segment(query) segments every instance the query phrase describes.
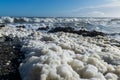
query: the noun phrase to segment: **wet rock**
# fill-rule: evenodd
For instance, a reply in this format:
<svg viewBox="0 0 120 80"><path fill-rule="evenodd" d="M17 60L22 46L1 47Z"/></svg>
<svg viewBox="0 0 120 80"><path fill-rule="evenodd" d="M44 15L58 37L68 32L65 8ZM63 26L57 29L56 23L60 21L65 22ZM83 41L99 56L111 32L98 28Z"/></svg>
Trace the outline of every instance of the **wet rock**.
<svg viewBox="0 0 120 80"><path fill-rule="evenodd" d="M24 19L20 18L14 18L14 23L22 23L26 22Z"/></svg>
<svg viewBox="0 0 120 80"><path fill-rule="evenodd" d="M70 27L55 27L57 28L53 28L48 32L53 32L51 33L58 32L62 32L60 31L67 32L71 32L71 34L74 30L74 28Z"/></svg>
<svg viewBox="0 0 120 80"><path fill-rule="evenodd" d="M5 27L5 24L0 24L0 29L3 27Z"/></svg>
<svg viewBox="0 0 120 80"><path fill-rule="evenodd" d="M94 37L100 35L101 36L105 36L107 34L97 31L93 30L95 31L88 31L84 29L78 30L78 31L71 27L57 27L52 29L48 32L54 33L55 32L66 32L73 33L85 36Z"/></svg>
<svg viewBox="0 0 120 80"><path fill-rule="evenodd" d="M24 24L23 26L15 26L18 28L25 28Z"/></svg>
<svg viewBox="0 0 120 80"><path fill-rule="evenodd" d="M120 19L116 18L112 19L110 20L112 21L120 21Z"/></svg>
<svg viewBox="0 0 120 80"><path fill-rule="evenodd" d="M95 31L90 31L82 30L77 31L79 32L74 32L80 35L93 37L100 35L101 36L105 36L105 33L100 32L93 30Z"/></svg>
<svg viewBox="0 0 120 80"><path fill-rule="evenodd" d="M7 36L4 36L6 42L7 41L13 41L13 39Z"/></svg>
<svg viewBox="0 0 120 80"><path fill-rule="evenodd" d="M50 28L47 26L45 27L41 27L37 29L37 31L42 30L48 30Z"/></svg>

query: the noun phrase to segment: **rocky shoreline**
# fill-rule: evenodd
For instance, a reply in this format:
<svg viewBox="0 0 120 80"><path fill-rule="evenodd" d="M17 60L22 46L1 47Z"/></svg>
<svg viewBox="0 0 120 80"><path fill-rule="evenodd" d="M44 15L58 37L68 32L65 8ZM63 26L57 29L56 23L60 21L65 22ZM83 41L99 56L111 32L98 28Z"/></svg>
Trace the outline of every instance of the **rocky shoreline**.
<svg viewBox="0 0 120 80"><path fill-rule="evenodd" d="M104 36L108 34L105 34L105 33L93 30L94 31L88 31L84 29L76 30L74 28L70 27L55 27L57 28L53 28L47 32L55 33L56 32L65 32L72 33L84 36L84 37L87 36L91 37L100 36Z"/></svg>

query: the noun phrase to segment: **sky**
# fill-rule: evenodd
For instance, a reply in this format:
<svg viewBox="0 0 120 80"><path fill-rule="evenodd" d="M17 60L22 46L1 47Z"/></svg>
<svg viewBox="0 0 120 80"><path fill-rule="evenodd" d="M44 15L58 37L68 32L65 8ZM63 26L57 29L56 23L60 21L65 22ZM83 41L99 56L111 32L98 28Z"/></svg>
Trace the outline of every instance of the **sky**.
<svg viewBox="0 0 120 80"><path fill-rule="evenodd" d="M32 17L30 16L45 17L120 17L120 0L0 0L0 16L27 16Z"/></svg>

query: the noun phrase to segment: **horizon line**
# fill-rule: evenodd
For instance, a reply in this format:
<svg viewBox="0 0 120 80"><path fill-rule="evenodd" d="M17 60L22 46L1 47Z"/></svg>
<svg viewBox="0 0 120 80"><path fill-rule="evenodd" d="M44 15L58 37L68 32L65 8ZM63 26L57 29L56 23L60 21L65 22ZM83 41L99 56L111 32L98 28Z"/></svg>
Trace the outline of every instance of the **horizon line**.
<svg viewBox="0 0 120 80"><path fill-rule="evenodd" d="M105 16L101 17L97 16L99 17L95 17L91 16L93 17L87 16L75 16L77 17L71 16L0 16L1 17L15 17L13 18L17 17L21 17L34 18L32 17L41 18L120 18L120 16L116 17L112 17L112 16L109 17Z"/></svg>

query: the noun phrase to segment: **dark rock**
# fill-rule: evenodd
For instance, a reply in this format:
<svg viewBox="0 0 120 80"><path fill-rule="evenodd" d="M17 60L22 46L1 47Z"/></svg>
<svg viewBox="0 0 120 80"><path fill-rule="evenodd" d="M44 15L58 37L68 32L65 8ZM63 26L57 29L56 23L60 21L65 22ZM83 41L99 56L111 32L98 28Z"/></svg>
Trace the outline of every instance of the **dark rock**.
<svg viewBox="0 0 120 80"><path fill-rule="evenodd" d="M0 24L0 28L5 27L5 24Z"/></svg>
<svg viewBox="0 0 120 80"><path fill-rule="evenodd" d="M74 29L75 28L69 27L55 27L57 28L53 28L48 32L53 32L51 33L58 32L69 32L73 33Z"/></svg>
<svg viewBox="0 0 120 80"><path fill-rule="evenodd" d="M110 20L112 21L120 21L120 19L116 18L112 19Z"/></svg>
<svg viewBox="0 0 120 80"><path fill-rule="evenodd" d="M83 29L79 30L78 31L71 27L55 27L57 28L53 28L49 31L47 31L52 33L57 32L66 32L73 33L85 36L94 37L100 35L101 36L105 36L106 34L102 32L97 31L93 30L95 31L88 31Z"/></svg>
<svg viewBox="0 0 120 80"><path fill-rule="evenodd" d="M14 23L25 23L26 21L24 19L20 18L14 18Z"/></svg>
<svg viewBox="0 0 120 80"><path fill-rule="evenodd" d="M6 42L7 41L13 41L13 39L7 36L4 36Z"/></svg>
<svg viewBox="0 0 120 80"><path fill-rule="evenodd" d="M24 24L23 26L16 26L16 28L25 28Z"/></svg>
<svg viewBox="0 0 120 80"><path fill-rule="evenodd" d="M42 30L48 30L49 28L47 25L46 27L42 27L37 29L37 31Z"/></svg>
<svg viewBox="0 0 120 80"><path fill-rule="evenodd" d="M100 35L101 36L105 36L105 33L100 32L96 31L88 31L84 30L80 30L75 32L80 35L93 37Z"/></svg>

